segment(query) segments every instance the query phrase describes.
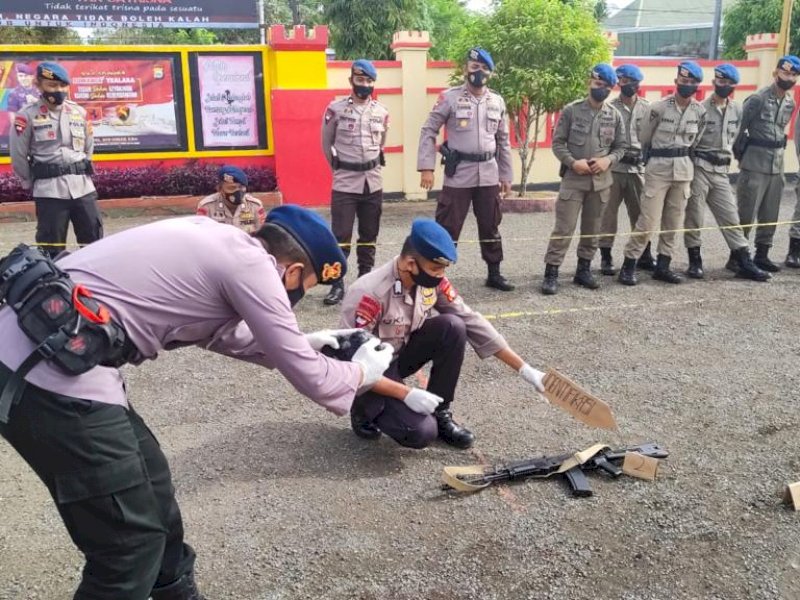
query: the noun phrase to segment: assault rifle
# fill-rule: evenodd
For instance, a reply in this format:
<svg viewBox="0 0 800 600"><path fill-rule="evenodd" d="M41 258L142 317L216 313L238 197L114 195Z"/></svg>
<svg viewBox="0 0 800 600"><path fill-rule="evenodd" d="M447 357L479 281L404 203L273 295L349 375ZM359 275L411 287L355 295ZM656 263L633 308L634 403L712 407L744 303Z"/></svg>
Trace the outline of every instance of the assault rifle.
<svg viewBox="0 0 800 600"><path fill-rule="evenodd" d="M615 479L624 473L621 465L627 453L633 453L656 459L665 459L669 453L655 442L615 449L599 444L578 453L543 457L501 464L491 467L476 466L458 467L448 467L444 468L442 489L447 491L474 492L494 484L533 478L540 479L558 476L567 479L574 497L590 497L593 493L586 475L587 471L600 471Z"/></svg>

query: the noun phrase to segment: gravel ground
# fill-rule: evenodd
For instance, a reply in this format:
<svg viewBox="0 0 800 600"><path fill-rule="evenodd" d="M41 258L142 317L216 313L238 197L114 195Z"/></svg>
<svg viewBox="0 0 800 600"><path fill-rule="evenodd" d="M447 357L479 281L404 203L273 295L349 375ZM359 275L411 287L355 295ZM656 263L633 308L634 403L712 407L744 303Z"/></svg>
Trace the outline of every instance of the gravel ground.
<svg viewBox="0 0 800 600"><path fill-rule="evenodd" d="M506 295L486 289L477 244L465 243L451 279L472 306L490 316L520 311L526 314L493 321L514 348L536 367L555 366L612 405L621 431L593 431L539 400L502 363L468 354L455 406L458 417L479 435L474 451L462 452L440 445L421 451L405 450L385 438L371 443L353 437L347 418L336 418L297 395L280 376L254 366L193 349L165 353L159 360L127 371L131 400L159 437L170 460L190 542L198 549L198 578L210 600L345 599L437 600L486 599L800 599L800 539L796 514L781 506L778 494L785 483L800 479L797 413L800 273L784 272L767 285L735 280L723 267L728 253L718 232L705 233L704 254L709 273L707 280L672 287L644 277L638 288L627 288L606 277L596 293L573 286L574 246L562 271L562 291L553 298L538 294L544 251L553 213L507 215L501 230L507 239L504 271L519 287ZM72 545L43 486L6 443L0 443L0 600L68 598L79 579L82 558ZM590 476L595 497L573 500L559 481L531 482L451 498L437 488L441 467L583 449L596 441L623 444L657 440L672 452L655 482ZM433 203L388 205L385 211L378 260L383 263L398 250L413 215L433 215ZM306 331L336 324L336 311L320 305L324 290L316 288L299 306L299 318ZM33 223L0 225L0 249L7 251L15 241L33 239ZM148 219L110 219L108 231L123 229ZM785 256L787 227L779 227L775 258ZM787 191L781 217L790 218L795 196ZM470 216L463 237L476 238L474 219ZM682 249L677 264L686 266Z"/></svg>

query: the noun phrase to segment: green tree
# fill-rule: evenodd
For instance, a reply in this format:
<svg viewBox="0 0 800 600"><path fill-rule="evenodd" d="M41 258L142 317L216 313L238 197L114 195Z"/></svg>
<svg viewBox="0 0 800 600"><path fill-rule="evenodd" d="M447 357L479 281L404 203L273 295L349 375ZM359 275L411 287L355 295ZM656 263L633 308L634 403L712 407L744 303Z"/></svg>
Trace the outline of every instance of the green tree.
<svg viewBox="0 0 800 600"><path fill-rule="evenodd" d="M747 36L758 33L779 32L783 4L782 0L739 0L725 11L721 36L724 47L724 57L732 59L739 59L747 57L744 47ZM790 33L790 47L796 51L800 46L800 11L796 8L792 15Z"/></svg>
<svg viewBox="0 0 800 600"><path fill-rule="evenodd" d="M74 45L83 43L81 37L75 30L64 27L18 27L4 26L0 28L0 44L5 45L11 44L46 45L65 45L69 44Z"/></svg>
<svg viewBox="0 0 800 600"><path fill-rule="evenodd" d="M588 77L593 65L611 60L610 48L594 16L593 3L565 3L560 0L504 0L494 13L479 19L465 31L454 46L452 57L461 68L468 48L477 45L484 47L491 53L496 65L496 73L490 82L491 87L505 98L512 129L518 142L522 169L520 182L521 194L525 193L530 170L535 157L535 143L547 114L557 112L569 102L587 94ZM453 77L462 78L460 71Z"/></svg>
<svg viewBox="0 0 800 600"><path fill-rule="evenodd" d="M449 58L451 54L451 47L456 39L460 36L463 30L470 26L477 17L466 8L467 0L425 0L426 21L422 27L430 33L432 45L429 55L432 59L437 60Z"/></svg>
<svg viewBox="0 0 800 600"><path fill-rule="evenodd" d="M92 44L143 45L206 45L218 43L217 37L213 31L201 28L176 29L172 28L120 28L116 29L95 29L89 41Z"/></svg>
<svg viewBox="0 0 800 600"><path fill-rule="evenodd" d="M352 59L363 56L375 60L384 60L394 58L390 47L393 33L403 30L416 30L424 27L427 15L426 8L423 0L382 0L378 2L374 0L325 0L323 4L324 8L324 22L329 25L333 46L336 50L337 58Z"/></svg>

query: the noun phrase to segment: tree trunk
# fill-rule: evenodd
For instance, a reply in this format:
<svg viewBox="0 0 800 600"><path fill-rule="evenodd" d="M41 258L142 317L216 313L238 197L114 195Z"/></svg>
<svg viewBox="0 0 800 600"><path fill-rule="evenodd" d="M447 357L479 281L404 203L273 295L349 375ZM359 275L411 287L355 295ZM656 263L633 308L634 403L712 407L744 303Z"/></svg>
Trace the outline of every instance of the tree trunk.
<svg viewBox="0 0 800 600"><path fill-rule="evenodd" d="M525 166L528 162L528 134L529 126L527 122L523 125L522 118L518 114L513 120L514 130L518 145L518 151L522 167L521 171L520 190L519 194L521 197L525 195L527 183L527 174Z"/></svg>
<svg viewBox="0 0 800 600"><path fill-rule="evenodd" d="M535 155L541 126L540 122L541 112L538 108L528 111L528 121L527 134L529 137L531 126L531 122L533 122L534 133L533 134L533 146L530 152L530 158L527 163L522 165L523 177L525 184L523 187L523 193L527 190L525 190L529 173L535 159Z"/></svg>
<svg viewBox="0 0 800 600"><path fill-rule="evenodd" d="M293 25L297 26L302 24L301 14L300 9L300 0L290 0L288 2L292 15L292 19Z"/></svg>

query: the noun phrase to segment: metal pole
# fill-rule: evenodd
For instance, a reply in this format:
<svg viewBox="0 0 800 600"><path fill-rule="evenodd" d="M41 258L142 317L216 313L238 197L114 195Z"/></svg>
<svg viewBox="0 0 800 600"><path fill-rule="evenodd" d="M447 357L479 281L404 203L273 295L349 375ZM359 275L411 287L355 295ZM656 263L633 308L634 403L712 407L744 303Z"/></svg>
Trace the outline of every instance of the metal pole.
<svg viewBox="0 0 800 600"><path fill-rule="evenodd" d="M778 43L778 50L779 56L785 55L789 52L790 42L790 27L792 11L794 0L784 0L782 17Z"/></svg>
<svg viewBox="0 0 800 600"><path fill-rule="evenodd" d="M265 11L264 0L258 0L257 4L259 13L259 21L260 41L261 45L266 45L267 42L266 35Z"/></svg>
<svg viewBox="0 0 800 600"><path fill-rule="evenodd" d="M720 31L722 12L722 0L715 0L715 7L714 18L709 46L709 51L708 58L715 61L718 57L718 54Z"/></svg>

